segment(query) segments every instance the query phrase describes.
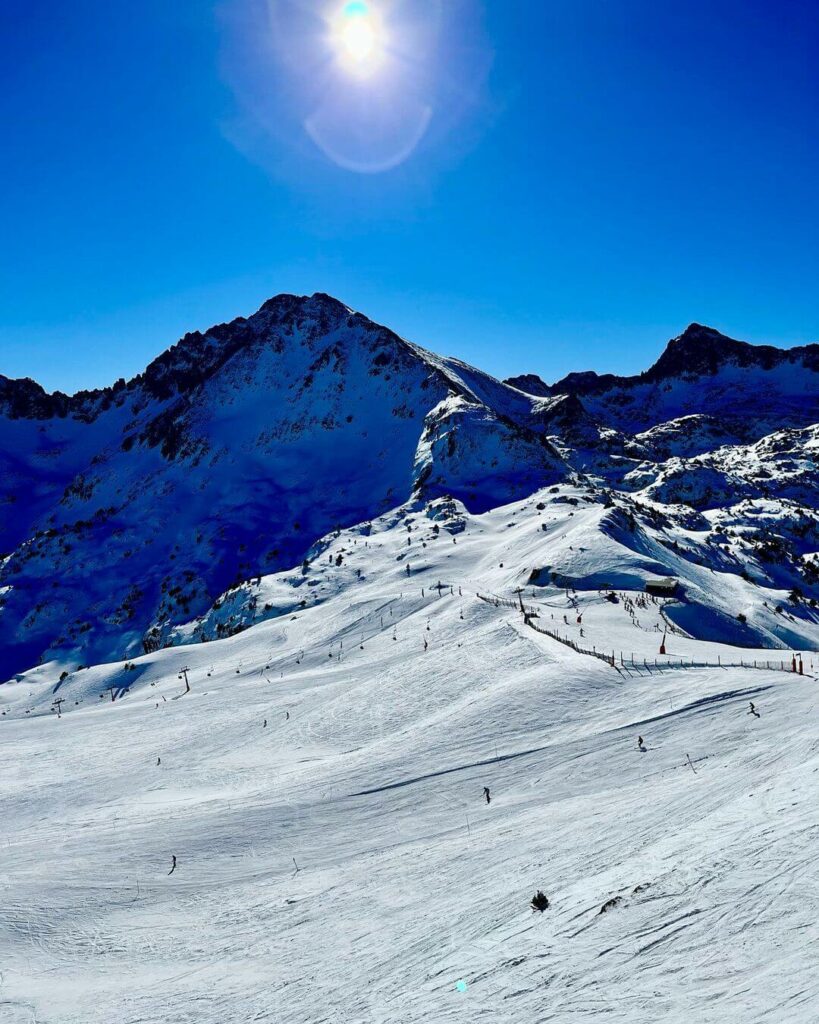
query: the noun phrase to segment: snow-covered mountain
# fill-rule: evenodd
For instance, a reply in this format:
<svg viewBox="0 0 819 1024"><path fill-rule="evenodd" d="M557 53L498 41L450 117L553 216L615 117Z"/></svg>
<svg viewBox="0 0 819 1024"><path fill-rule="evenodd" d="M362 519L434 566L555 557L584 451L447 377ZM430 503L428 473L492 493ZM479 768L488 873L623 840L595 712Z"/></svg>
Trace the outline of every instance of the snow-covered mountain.
<svg viewBox="0 0 819 1024"><path fill-rule="evenodd" d="M140 654L171 642L185 623L203 615L231 586L301 564L312 547L332 530L366 522L402 504L449 496L476 514L523 497L543 486L586 476L599 489L703 511L732 508L738 501L780 500L808 505L802 544L781 538L790 565L775 575L808 592L800 575L804 550L819 547L811 508L817 503L814 432L819 418L819 345L786 351L746 345L694 324L672 342L651 369L632 379L576 373L549 387L531 376L502 383L459 361L437 357L323 295L301 298L283 295L269 301L254 315L187 336L132 380L100 391L49 395L32 381L0 379L0 601L4 678L46 660L77 664ZM783 504L783 525L792 512Z"/></svg>
<svg viewBox="0 0 819 1024"><path fill-rule="evenodd" d="M71 652L79 663L134 654L162 644L168 627L203 611L229 586L300 562L313 542L331 529L364 521L414 497L427 498L446 492L476 511L514 499L566 475L567 467L546 439L531 398L457 362L438 359L326 296L303 299L284 295L267 302L254 316L187 336L130 382L74 396L48 395L32 382L0 379L0 541L4 667L7 675L61 652Z"/></svg>
<svg viewBox="0 0 819 1024"><path fill-rule="evenodd" d="M663 1020L671 1023L814 1024L819 1007L814 957L818 754L813 716L819 660L818 349L759 349L693 324L638 378L574 374L551 386L530 375L505 382L417 347L326 296L273 298L253 316L186 337L130 382L72 396L46 394L35 382L0 379L0 769L4 781L0 935L0 1020L16 1024L179 1024L236 1021L367 1024ZM676 580L673 597L645 593L657 576ZM537 888L551 901L542 915L528 905Z"/></svg>
<svg viewBox="0 0 819 1024"><path fill-rule="evenodd" d="M620 377L589 372L570 374L550 387L531 375L506 382L537 396L571 395L579 397L584 409L600 424L630 434L639 433L692 414L716 418L748 442L779 428L804 426L819 421L819 344L782 350L769 346L756 346L731 339L712 329L692 323L681 336L671 340L655 364L639 376Z"/></svg>

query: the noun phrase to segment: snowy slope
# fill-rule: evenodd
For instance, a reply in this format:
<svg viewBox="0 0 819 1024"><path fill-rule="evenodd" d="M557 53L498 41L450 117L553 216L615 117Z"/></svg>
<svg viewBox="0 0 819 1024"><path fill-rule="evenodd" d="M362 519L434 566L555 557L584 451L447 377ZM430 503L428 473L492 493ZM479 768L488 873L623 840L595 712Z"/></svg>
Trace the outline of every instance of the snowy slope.
<svg viewBox="0 0 819 1024"><path fill-rule="evenodd" d="M0 381L0 760L4 859L0 880L0 1022L14 1024L318 1024L429 1024L631 1021L814 1024L819 1008L814 966L819 748L814 725L819 657L819 523L816 456L819 424L819 347L785 350L745 345L693 324L638 378L574 374L551 386L530 375L505 383L459 361L429 353L325 296L272 298L254 316L187 336L133 380L77 396L48 395L32 381ZM670 601L645 596L647 580L673 576L679 589ZM552 901L542 916L528 907L537 888Z"/></svg>
<svg viewBox="0 0 819 1024"><path fill-rule="evenodd" d="M255 580L234 590L190 630L212 632L242 609L248 617L238 633L71 673L55 692L64 698L62 719L51 710L58 665L39 667L0 689L5 850L0 907L0 1015L15 1022L191 1022L498 1022L627 1020L813 1022L819 1003L811 944L816 940L816 806L819 751L814 728L817 624L800 620L805 675L740 664L789 662L791 651L755 651L669 633L661 656L662 610L637 588L653 572L687 565L659 542L664 530L694 537L702 516L666 523L624 496L611 503L587 486L560 486L478 515L454 501L414 502L317 543L308 567ZM763 614L763 590L727 565L715 572L692 566L688 583L717 608L729 584ZM584 646L615 652L616 668L535 631L514 608L477 599L476 593L513 598L520 586L537 622ZM545 914L532 914L527 902L538 887L552 902ZM598 589L602 573L617 593L616 604ZM576 591L551 583L552 569ZM544 568L545 586L526 584ZM299 607L306 587L316 598Z"/></svg>

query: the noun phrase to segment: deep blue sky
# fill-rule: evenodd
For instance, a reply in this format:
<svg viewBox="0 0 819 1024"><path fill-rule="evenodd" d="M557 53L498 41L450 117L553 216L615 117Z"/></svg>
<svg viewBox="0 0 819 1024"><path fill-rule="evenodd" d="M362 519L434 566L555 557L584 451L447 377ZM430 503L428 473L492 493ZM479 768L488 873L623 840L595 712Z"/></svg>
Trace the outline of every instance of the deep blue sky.
<svg viewBox="0 0 819 1024"><path fill-rule="evenodd" d="M437 37L414 57L406 90L433 109L428 131L404 162L380 173L362 174L336 165L308 136L303 123L328 87L291 18L271 26L262 0L106 3L99 0L6 0L0 11L0 111L4 142L0 162L0 374L35 377L48 387L73 390L132 375L184 332L251 311L277 291L327 291L422 345L475 363L501 376L530 370L552 380L571 369L638 371L654 360L666 340L695 319L747 340L787 345L819 340L819 8L802 0L617 0L446 0ZM403 71L393 64L357 87L394 112ZM413 0L409 28L431 37L435 0ZM345 140L347 108L341 99L331 111ZM409 50L418 39L399 24Z"/></svg>

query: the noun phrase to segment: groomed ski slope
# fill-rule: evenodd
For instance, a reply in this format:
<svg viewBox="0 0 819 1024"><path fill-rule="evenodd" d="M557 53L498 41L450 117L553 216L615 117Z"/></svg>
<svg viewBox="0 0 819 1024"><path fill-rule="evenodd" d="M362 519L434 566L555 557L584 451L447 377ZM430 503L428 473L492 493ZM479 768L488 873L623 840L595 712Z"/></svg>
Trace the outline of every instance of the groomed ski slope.
<svg viewBox="0 0 819 1024"><path fill-rule="evenodd" d="M508 596L534 566L557 565L579 577L580 562L632 580L642 561L599 531L600 507L556 506L542 496L464 521L464 532L434 536L423 510L405 511L332 539L311 572L318 603L217 642L167 649L134 661L73 672L56 693L65 699L60 720L50 709L58 666L45 666L0 688L3 858L0 874L0 1022L15 1024L243 1024L251 1022L369 1024L634 1021L814 1024L819 1011L814 945L819 935L817 678L805 643L805 674L737 668L617 670L528 629L518 612L477 600L476 590ZM659 647L656 605L638 611L639 628L623 607L578 586L585 644L653 659ZM562 589L526 590L544 625L557 623L578 641L577 615ZM668 654L703 660L752 660L753 652L669 635ZM551 909L534 915L527 904L538 887L549 896ZM98 696L109 686L131 688L116 701ZM714 601L734 582L716 574ZM273 578L259 584L273 595L283 586ZM191 693L177 674L187 667Z"/></svg>

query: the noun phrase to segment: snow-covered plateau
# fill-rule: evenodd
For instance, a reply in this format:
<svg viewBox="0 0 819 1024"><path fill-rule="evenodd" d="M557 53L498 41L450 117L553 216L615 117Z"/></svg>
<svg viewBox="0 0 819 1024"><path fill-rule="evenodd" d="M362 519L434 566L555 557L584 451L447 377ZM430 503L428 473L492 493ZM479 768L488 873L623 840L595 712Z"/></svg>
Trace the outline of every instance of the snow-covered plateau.
<svg viewBox="0 0 819 1024"><path fill-rule="evenodd" d="M693 324L637 377L575 373L551 386L531 374L505 382L405 341L327 296L274 298L253 316L186 337L131 381L69 397L0 376L0 1023L5 1024L522 1024L627 1021L812 1024L819 1018L819 739L816 728L819 687L819 345L787 350L743 344ZM542 913L529 905L538 889L549 899Z"/></svg>

